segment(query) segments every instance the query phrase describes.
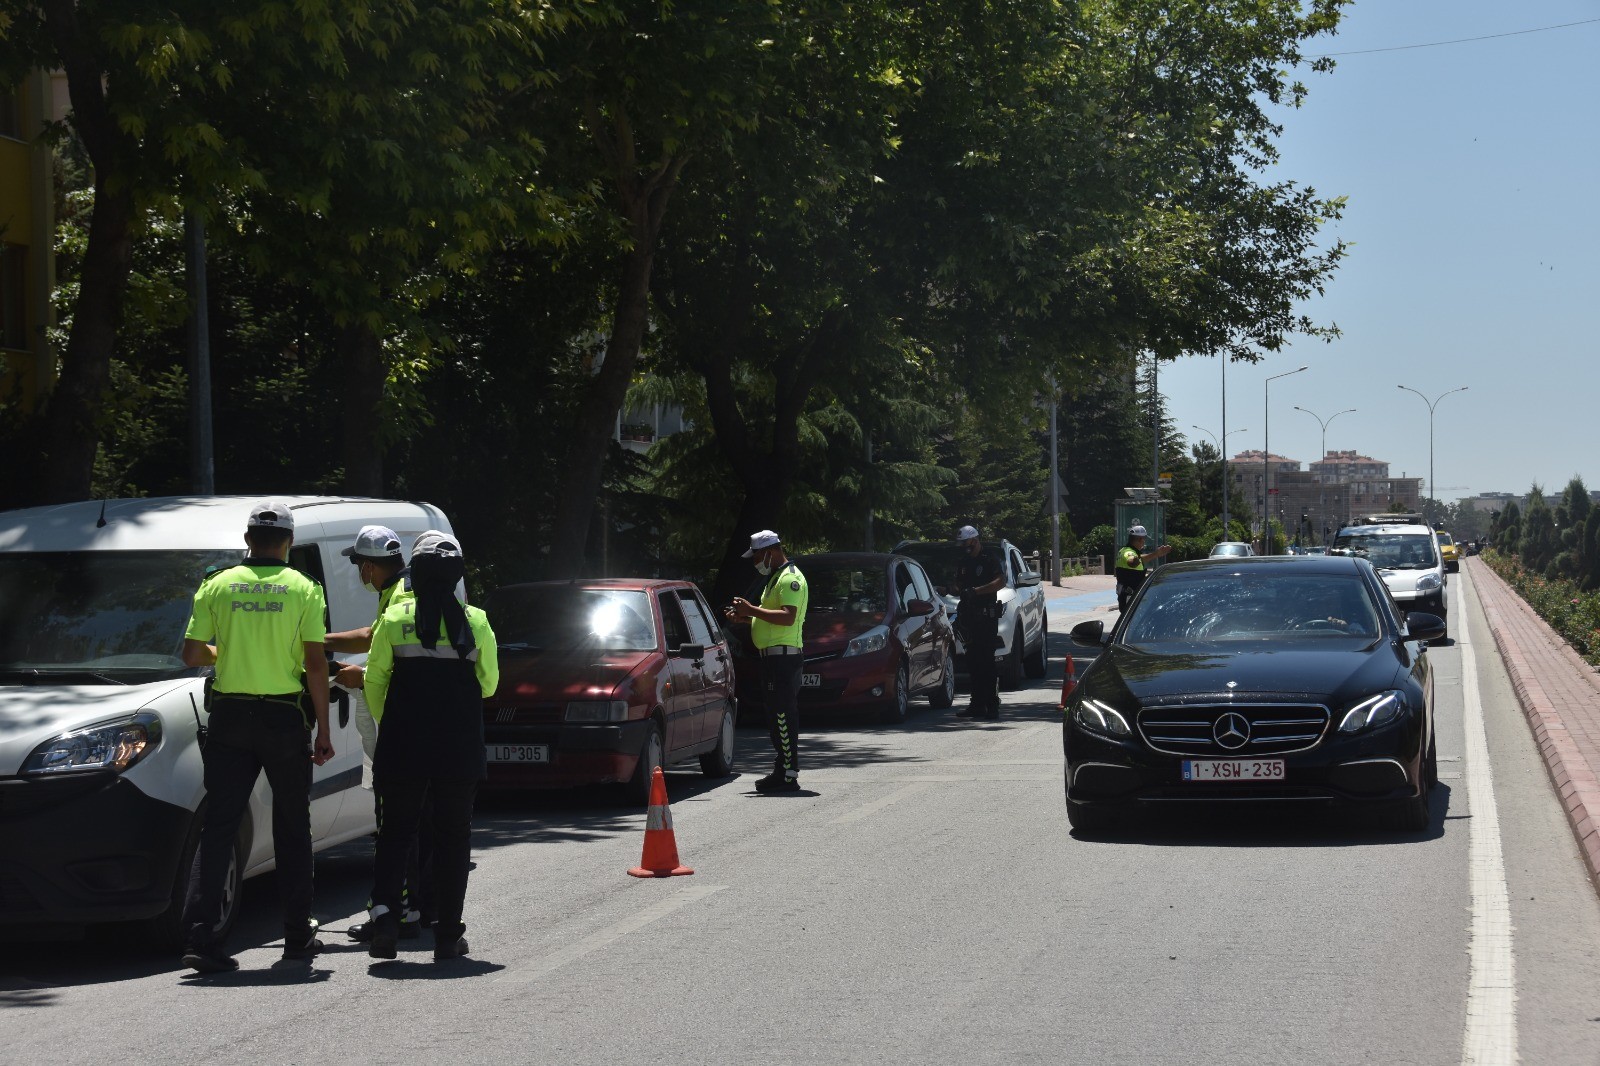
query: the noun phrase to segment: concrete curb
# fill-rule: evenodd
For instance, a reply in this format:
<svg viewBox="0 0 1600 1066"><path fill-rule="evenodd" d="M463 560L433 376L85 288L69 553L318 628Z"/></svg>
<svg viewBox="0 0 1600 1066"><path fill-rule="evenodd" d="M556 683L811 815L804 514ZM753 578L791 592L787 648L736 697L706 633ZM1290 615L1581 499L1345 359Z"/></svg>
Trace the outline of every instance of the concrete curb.
<svg viewBox="0 0 1600 1066"><path fill-rule="evenodd" d="M1594 885L1600 886L1600 676L1535 613L1520 596L1482 561L1474 557L1463 561L1471 570L1474 586L1524 714L1529 722L1552 783L1557 790Z"/></svg>

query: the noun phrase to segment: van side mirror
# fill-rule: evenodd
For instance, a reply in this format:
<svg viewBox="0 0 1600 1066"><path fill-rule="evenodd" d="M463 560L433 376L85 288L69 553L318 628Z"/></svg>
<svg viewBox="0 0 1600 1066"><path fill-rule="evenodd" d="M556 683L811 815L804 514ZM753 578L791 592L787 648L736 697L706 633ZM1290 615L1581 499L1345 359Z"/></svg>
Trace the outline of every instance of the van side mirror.
<svg viewBox="0 0 1600 1066"><path fill-rule="evenodd" d="M930 601L919 599L914 599L907 602L906 607L906 615L914 617L923 617L931 615L935 612L935 605Z"/></svg>

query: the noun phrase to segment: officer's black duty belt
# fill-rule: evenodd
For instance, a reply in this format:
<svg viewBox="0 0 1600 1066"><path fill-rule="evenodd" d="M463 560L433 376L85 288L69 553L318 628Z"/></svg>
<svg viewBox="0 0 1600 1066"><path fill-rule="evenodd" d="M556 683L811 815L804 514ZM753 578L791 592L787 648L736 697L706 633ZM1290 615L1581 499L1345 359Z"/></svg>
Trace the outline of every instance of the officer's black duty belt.
<svg viewBox="0 0 1600 1066"><path fill-rule="evenodd" d="M768 656L800 655L804 649L797 647L780 645L759 649L760 656Z"/></svg>

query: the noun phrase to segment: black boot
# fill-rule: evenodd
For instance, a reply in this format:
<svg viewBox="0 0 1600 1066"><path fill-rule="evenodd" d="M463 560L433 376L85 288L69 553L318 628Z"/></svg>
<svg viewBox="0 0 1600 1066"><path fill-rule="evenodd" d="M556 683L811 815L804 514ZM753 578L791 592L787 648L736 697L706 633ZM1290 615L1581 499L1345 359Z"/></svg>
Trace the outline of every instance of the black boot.
<svg viewBox="0 0 1600 1066"><path fill-rule="evenodd" d="M369 956L375 959L391 960L397 958L397 947L400 934L400 922L395 914L388 911L372 920L373 930L369 948Z"/></svg>
<svg viewBox="0 0 1600 1066"><path fill-rule="evenodd" d="M434 930L435 942L433 957L435 961L442 961L466 956L470 948L463 934L465 927L462 923L455 923L450 926L436 925Z"/></svg>

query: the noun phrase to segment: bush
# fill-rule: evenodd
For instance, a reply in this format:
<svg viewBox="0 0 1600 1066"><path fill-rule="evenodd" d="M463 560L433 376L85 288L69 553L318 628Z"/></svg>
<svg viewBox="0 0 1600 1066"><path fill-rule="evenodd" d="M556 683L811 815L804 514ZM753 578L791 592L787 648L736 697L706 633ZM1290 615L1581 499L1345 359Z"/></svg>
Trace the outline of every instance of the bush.
<svg viewBox="0 0 1600 1066"><path fill-rule="evenodd" d="M1582 591L1578 581L1545 577L1523 566L1518 559L1490 548L1481 557L1570 645L1590 664L1600 667L1600 593Z"/></svg>

